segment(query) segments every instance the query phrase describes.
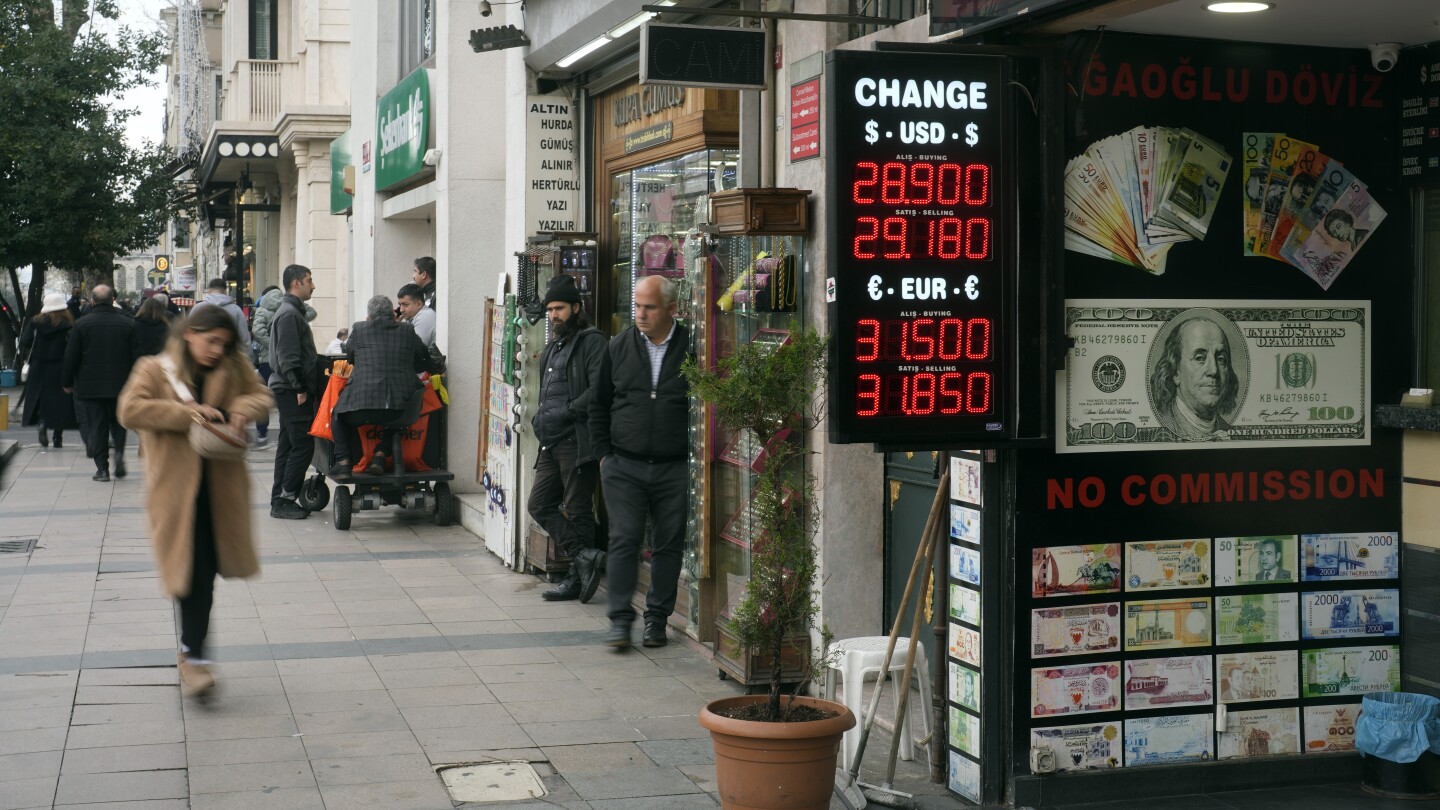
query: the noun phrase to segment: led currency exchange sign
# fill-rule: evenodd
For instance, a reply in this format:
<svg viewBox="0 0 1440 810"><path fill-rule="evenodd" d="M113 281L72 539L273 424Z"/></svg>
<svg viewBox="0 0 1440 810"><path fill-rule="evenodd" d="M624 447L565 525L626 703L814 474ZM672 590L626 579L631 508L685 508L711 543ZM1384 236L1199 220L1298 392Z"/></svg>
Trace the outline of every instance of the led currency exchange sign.
<svg viewBox="0 0 1440 810"><path fill-rule="evenodd" d="M1009 268L1003 159L1006 135L1002 60L995 57L857 53L833 53L829 67L831 110L829 166L834 298L830 318L833 346L830 407L832 441L948 445L965 438L1005 438L1006 357Z"/></svg>

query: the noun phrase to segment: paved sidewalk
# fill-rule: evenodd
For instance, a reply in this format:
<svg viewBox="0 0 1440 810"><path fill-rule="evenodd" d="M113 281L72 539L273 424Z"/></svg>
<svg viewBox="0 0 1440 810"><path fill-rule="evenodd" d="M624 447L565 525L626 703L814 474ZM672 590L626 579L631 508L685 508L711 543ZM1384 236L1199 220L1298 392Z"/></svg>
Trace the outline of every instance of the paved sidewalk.
<svg viewBox="0 0 1440 810"><path fill-rule="evenodd" d="M433 770L442 764L522 760L533 765L549 794L538 801L473 806L680 810L715 806L711 744L694 717L705 701L737 692L697 650L683 644L619 654L597 643L606 627L602 598L587 605L543 602L541 580L507 570L465 529L435 527L425 517L391 510L358 515L350 532L334 531L325 512L297 522L268 519L269 450L251 453L253 514L263 557L258 579L219 583L210 642L220 686L206 702L181 699L176 681L173 606L160 592L150 559L143 507L143 470L130 449L130 478L108 484L91 482L92 466L70 435L63 450L43 451L12 429L23 444L0 491L0 539L39 538L33 553L0 556L0 808L107 806L127 808L451 808L452 801ZM922 761L902 764L898 786L935 795ZM866 760L884 762L883 743Z"/></svg>

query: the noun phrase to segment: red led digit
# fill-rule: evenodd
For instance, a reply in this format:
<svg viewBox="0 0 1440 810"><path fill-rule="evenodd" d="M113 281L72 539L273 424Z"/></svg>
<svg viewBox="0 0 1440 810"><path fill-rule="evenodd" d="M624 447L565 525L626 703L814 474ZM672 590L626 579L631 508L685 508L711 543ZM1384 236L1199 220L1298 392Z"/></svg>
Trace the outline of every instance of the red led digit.
<svg viewBox="0 0 1440 810"><path fill-rule="evenodd" d="M966 259L983 259L988 258L990 250L990 220L985 218L972 218L965 222L964 254Z"/></svg>
<svg viewBox="0 0 1440 810"><path fill-rule="evenodd" d="M988 204L990 168L987 164L969 164L965 170L965 177L964 200L967 205L984 205Z"/></svg>
<svg viewBox="0 0 1440 810"><path fill-rule="evenodd" d="M882 224L882 234L885 240L885 246L890 249L883 254L885 259L908 259L911 255L908 249L908 219L900 216L892 216L885 219Z"/></svg>
<svg viewBox="0 0 1440 810"><path fill-rule="evenodd" d="M938 355L941 360L956 360L960 358L962 353L962 334L964 323L963 319L951 318L940 320L938 339Z"/></svg>
<svg viewBox="0 0 1440 810"><path fill-rule="evenodd" d="M991 374L987 372L974 372L969 375L966 384L966 410L971 413L988 413L990 409L991 379Z"/></svg>
<svg viewBox="0 0 1440 810"><path fill-rule="evenodd" d="M938 223L939 236L938 241L938 257L945 259L953 259L958 258L961 252L961 232L963 225L963 221L955 217L942 217Z"/></svg>
<svg viewBox="0 0 1440 810"><path fill-rule="evenodd" d="M915 362L928 361L933 359L935 355L934 319L923 318L908 322L908 335L903 356L905 360Z"/></svg>
<svg viewBox="0 0 1440 810"><path fill-rule="evenodd" d="M862 374L857 379L857 407L856 412L858 416L873 416L878 414L880 410L880 397L881 379L879 375L873 374Z"/></svg>
<svg viewBox="0 0 1440 810"><path fill-rule="evenodd" d="M906 182L907 176L905 164L891 161L884 164L881 171L881 202L888 204L906 204Z"/></svg>
<svg viewBox="0 0 1440 810"><path fill-rule="evenodd" d="M856 361L867 362L876 360L879 356L880 341L879 337L880 329L880 321L873 319L861 319L857 325L856 352Z"/></svg>
<svg viewBox="0 0 1440 810"><path fill-rule="evenodd" d="M910 393L910 406L906 411L911 415L927 415L935 411L936 387L936 376L932 373L921 373L914 375Z"/></svg>
<svg viewBox="0 0 1440 810"><path fill-rule="evenodd" d="M941 403L940 410L942 414L953 414L960 413L964 406L964 397L963 382L965 375L957 372L947 372L940 375L939 386L939 395ZM947 399L951 404L945 404Z"/></svg>
<svg viewBox="0 0 1440 810"><path fill-rule="evenodd" d="M896 361L905 359L906 343L908 331L908 321L891 319L882 322L882 348L881 352L883 361Z"/></svg>
<svg viewBox="0 0 1440 810"><path fill-rule="evenodd" d="M874 259L876 255L873 244L865 244L870 250L862 250L862 243L873 243L878 237L881 226L877 217L861 217L856 220L853 254L858 259ZM869 233L863 232L868 228Z"/></svg>
<svg viewBox="0 0 1440 810"><path fill-rule="evenodd" d="M912 205L921 205L928 204L932 201L934 194L934 164L921 162L912 164L910 168L909 178L913 196L907 202Z"/></svg>
<svg viewBox="0 0 1440 810"><path fill-rule="evenodd" d="M990 354L991 322L988 318L973 318L968 322L966 331L965 350L966 360L981 360L988 359Z"/></svg>
<svg viewBox="0 0 1440 810"><path fill-rule="evenodd" d="M948 205L954 205L958 203L962 195L961 182L962 167L958 164L952 163L943 163L938 168L937 177L936 200L939 204Z"/></svg>
<svg viewBox="0 0 1440 810"><path fill-rule="evenodd" d="M876 201L873 195L873 191L878 179L878 164L871 162L856 163L856 179L852 188L852 198L856 204L872 204ZM862 196L862 192L867 192L867 196Z"/></svg>

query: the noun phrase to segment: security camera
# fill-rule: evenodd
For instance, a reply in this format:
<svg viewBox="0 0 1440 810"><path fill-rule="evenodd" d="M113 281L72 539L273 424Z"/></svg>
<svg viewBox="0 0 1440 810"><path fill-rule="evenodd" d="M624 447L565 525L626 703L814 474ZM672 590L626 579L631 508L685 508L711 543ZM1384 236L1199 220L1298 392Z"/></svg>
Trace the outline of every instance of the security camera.
<svg viewBox="0 0 1440 810"><path fill-rule="evenodd" d="M492 8L491 3L486 0L482 0L479 4L480 13L482 17L487 17L492 15Z"/></svg>
<svg viewBox="0 0 1440 810"><path fill-rule="evenodd" d="M1401 43L1377 43L1369 47L1373 67L1380 72L1388 72L1394 68L1397 62L1401 47Z"/></svg>

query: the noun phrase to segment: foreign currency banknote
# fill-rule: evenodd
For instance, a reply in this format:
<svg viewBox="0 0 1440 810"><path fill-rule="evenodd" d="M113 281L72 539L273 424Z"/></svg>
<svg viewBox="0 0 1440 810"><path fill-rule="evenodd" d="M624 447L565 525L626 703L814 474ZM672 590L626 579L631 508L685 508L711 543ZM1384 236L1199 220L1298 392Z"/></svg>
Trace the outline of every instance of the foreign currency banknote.
<svg viewBox="0 0 1440 810"><path fill-rule="evenodd" d="M981 649L980 644L981 636L978 632L952 622L949 626L949 655L977 667L980 666Z"/></svg>
<svg viewBox="0 0 1440 810"><path fill-rule="evenodd" d="M973 801L978 802L980 797L980 772L979 763L963 756L959 752L952 750L949 754L949 764L948 787L953 791Z"/></svg>
<svg viewBox="0 0 1440 810"><path fill-rule="evenodd" d="M954 706L949 706L949 739L951 747L979 757L980 745L980 717L970 714Z"/></svg>
<svg viewBox="0 0 1440 810"><path fill-rule="evenodd" d="M1262 248L1264 255L1279 261L1287 261L1280 252L1289 234L1303 214L1306 206L1318 186L1329 158L1316 149L1306 149L1299 157L1293 167L1280 212Z"/></svg>
<svg viewBox="0 0 1440 810"><path fill-rule="evenodd" d="M1106 769L1119 767L1121 763L1121 732L1119 723L1099 723L1037 728L1031 730L1031 748L1048 749L1055 755L1056 772L1077 770Z"/></svg>
<svg viewBox="0 0 1440 810"><path fill-rule="evenodd" d="M1280 248L1281 257L1292 264L1296 264L1295 252L1309 237L1315 227L1343 194L1354 182L1366 187L1340 161L1331 159L1319 176L1319 184L1306 202L1304 209Z"/></svg>
<svg viewBox="0 0 1440 810"><path fill-rule="evenodd" d="M1303 561L1303 580L1310 581L1377 579L1393 579L1399 577L1400 540L1397 532L1365 532L1350 534L1307 534L1301 536Z"/></svg>
<svg viewBox="0 0 1440 810"><path fill-rule="evenodd" d="M1125 604L1125 650L1163 649L1184 647L1209 646L1211 642L1211 599L1180 599L1131 602Z"/></svg>
<svg viewBox="0 0 1440 810"><path fill-rule="evenodd" d="M1286 302L1072 299L1065 302L1066 335L1073 340L1057 405L1058 452L1101 452L1176 449L1361 445L1369 443L1370 376L1369 303L1365 301ZM1161 505L1222 500L1252 500L1280 496L1296 486L1278 475L1249 481L1240 475L1157 477L1126 494ZM1204 350L1204 364L1184 374L1179 358Z"/></svg>
<svg viewBox="0 0 1440 810"><path fill-rule="evenodd" d="M1218 144L1195 132L1186 130L1189 141L1178 169L1168 184L1160 192L1162 197L1154 226L1180 229L1196 240L1203 240L1207 234L1217 203L1233 162L1231 156Z"/></svg>
<svg viewBox="0 0 1440 810"><path fill-rule="evenodd" d="M950 588L950 614L953 619L969 623L978 627L981 622L981 605L979 592L973 590L957 584L951 583Z"/></svg>
<svg viewBox="0 0 1440 810"><path fill-rule="evenodd" d="M1372 646L1337 648L1307 649L1302 652L1304 663L1303 692L1304 698L1346 696L1400 690L1399 645L1378 645Z"/></svg>
<svg viewBox="0 0 1440 810"><path fill-rule="evenodd" d="M950 536L954 539L977 544L981 543L981 512L951 503L950 510L951 521L950 526Z"/></svg>
<svg viewBox="0 0 1440 810"><path fill-rule="evenodd" d="M978 586L981 581L980 554L978 550L963 546L951 544L949 548L950 574L952 578Z"/></svg>
<svg viewBox="0 0 1440 810"><path fill-rule="evenodd" d="M1398 589L1375 589L1316 592L1303 593L1302 624L1303 639L1314 639L1399 636L1400 595Z"/></svg>
<svg viewBox="0 0 1440 810"><path fill-rule="evenodd" d="M1254 235L1259 232L1265 193L1269 172L1269 160L1275 138L1282 133L1245 132L1243 136L1242 164L1245 181L1243 215L1244 255L1254 255Z"/></svg>
<svg viewBox="0 0 1440 810"><path fill-rule="evenodd" d="M1293 641L1298 639L1297 622L1298 597L1292 593L1268 593L1264 594L1225 595L1216 597L1216 645L1256 644Z"/></svg>
<svg viewBox="0 0 1440 810"><path fill-rule="evenodd" d="M1211 655L1199 656L1184 656L1131 660L1124 662L1125 672L1124 690L1125 698L1125 710L1130 711L1197 705L1211 705L1214 700L1212 671L1213 659Z"/></svg>
<svg viewBox="0 0 1440 810"><path fill-rule="evenodd" d="M1265 582L1297 582L1297 539L1295 535L1267 535L1263 536L1230 537L1215 538L1215 584L1220 587L1255 584Z"/></svg>
<svg viewBox="0 0 1440 810"><path fill-rule="evenodd" d="M1110 711L1119 708L1120 676L1120 662L1106 662L1089 665L1031 669L1031 717L1036 718Z"/></svg>
<svg viewBox="0 0 1440 810"><path fill-rule="evenodd" d="M1260 226L1255 238L1254 255L1266 255L1269 240L1284 204L1293 168L1300 160L1307 158L1312 162L1319 149L1314 145L1282 134L1274 138L1269 165L1269 170Z"/></svg>
<svg viewBox="0 0 1440 810"><path fill-rule="evenodd" d="M982 505L982 462L978 459L956 455L952 455L951 463L950 498L976 505Z"/></svg>
<svg viewBox="0 0 1440 810"><path fill-rule="evenodd" d="M1206 539L1193 540L1145 541L1126 543L1126 591L1202 587L1208 586L1211 581L1210 541Z"/></svg>
<svg viewBox="0 0 1440 810"><path fill-rule="evenodd" d="M1121 567L1120 562L1120 543L1064 546L1033 549L1032 554L1032 598L1078 594L1115 592L1120 590Z"/></svg>
<svg viewBox="0 0 1440 810"><path fill-rule="evenodd" d="M1296 754L1301 753L1299 715L1298 709L1291 707L1229 712L1226 721L1226 730L1218 735L1218 759L1226 759L1271 756L1285 754Z"/></svg>
<svg viewBox="0 0 1440 810"><path fill-rule="evenodd" d="M1315 705L1304 707L1304 717L1305 753L1325 753L1351 751L1355 749L1355 733L1361 706L1357 703L1343 704Z"/></svg>
<svg viewBox="0 0 1440 810"><path fill-rule="evenodd" d="M1327 291L1334 281L1387 216L1386 211L1375 201L1366 187L1356 181L1350 186L1330 210L1322 217L1306 240L1293 254L1295 264Z"/></svg>
<svg viewBox="0 0 1440 810"><path fill-rule="evenodd" d="M1221 653L1216 656L1216 669L1219 682L1219 701L1223 703L1237 703L1298 698L1298 656L1294 650L1280 651L1237 653Z"/></svg>
<svg viewBox="0 0 1440 810"><path fill-rule="evenodd" d="M1031 658L1042 658L1102 652L1116 652L1120 651L1120 607L1118 603L1099 604L1035 609L1031 611Z"/></svg>
<svg viewBox="0 0 1440 810"><path fill-rule="evenodd" d="M1213 734L1213 717L1208 713L1132 719L1125 720L1125 767L1145 765L1208 761L1214 759Z"/></svg>
<svg viewBox="0 0 1440 810"><path fill-rule="evenodd" d="M980 691L981 677L979 671L964 667L954 661L949 661L949 700L977 712L980 712Z"/></svg>

